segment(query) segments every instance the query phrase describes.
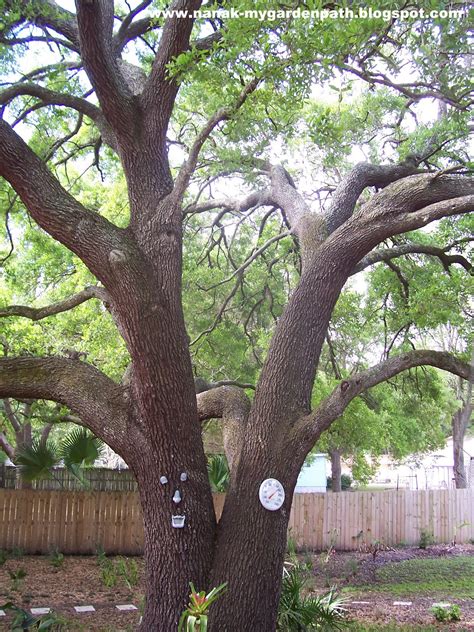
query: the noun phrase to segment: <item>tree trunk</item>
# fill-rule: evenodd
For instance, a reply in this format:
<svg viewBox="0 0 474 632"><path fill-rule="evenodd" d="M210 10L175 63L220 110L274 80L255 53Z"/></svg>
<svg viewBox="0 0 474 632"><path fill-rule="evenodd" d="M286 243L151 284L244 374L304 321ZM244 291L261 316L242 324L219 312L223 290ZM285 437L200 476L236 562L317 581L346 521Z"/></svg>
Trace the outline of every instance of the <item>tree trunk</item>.
<svg viewBox="0 0 474 632"><path fill-rule="evenodd" d="M135 471L139 487L144 527L144 553L146 568L147 599L142 623L139 629L143 632L176 630L180 613L185 609L190 592L189 581L193 582L197 590L207 589L209 574L212 562L215 533L215 515L204 461L201 468L195 466L200 462L199 449L194 449L194 459L184 445L184 453L189 455L189 460L177 454L167 450L163 440L163 450L152 455L142 455L142 463ZM185 515L184 528L173 528L172 515ZM180 493L181 501L177 504L173 500L176 490ZM181 474L186 474L187 480L181 481ZM160 482L161 477L166 477L167 483Z"/></svg>
<svg viewBox="0 0 474 632"><path fill-rule="evenodd" d="M467 488L467 481L466 470L464 460L464 441L465 429L463 421L463 413L465 406L464 406L454 414L452 420L453 446L454 479L456 489L463 489Z"/></svg>
<svg viewBox="0 0 474 632"><path fill-rule="evenodd" d="M334 449L329 451L331 462L331 474L332 492L342 492L341 473L341 451Z"/></svg>
<svg viewBox="0 0 474 632"><path fill-rule="evenodd" d="M455 485L457 489L462 489L467 488L467 476L464 461L464 439L471 417L473 407L472 400L472 380L471 378L464 389L461 380L458 385L458 395L462 401L462 405L455 413L452 418L453 452L454 475Z"/></svg>
<svg viewBox="0 0 474 632"><path fill-rule="evenodd" d="M210 585L211 588L227 581L227 593L213 605L209 622L209 632L240 632L244 630L254 630L260 632L275 632L287 536L287 528L291 504L291 499L288 494L283 509L272 512L263 508L258 498L259 479L255 479L251 491L241 491L228 495L218 530L217 546Z"/></svg>

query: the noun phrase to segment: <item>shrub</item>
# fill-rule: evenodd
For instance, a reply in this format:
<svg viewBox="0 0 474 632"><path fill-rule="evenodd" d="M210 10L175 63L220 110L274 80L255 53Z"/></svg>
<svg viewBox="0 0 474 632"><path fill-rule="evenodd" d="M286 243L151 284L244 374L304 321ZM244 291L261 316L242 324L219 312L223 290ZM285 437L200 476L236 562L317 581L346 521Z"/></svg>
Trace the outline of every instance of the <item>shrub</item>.
<svg viewBox="0 0 474 632"><path fill-rule="evenodd" d="M432 532L429 531L423 528L420 532L419 548L421 549L425 549L429 546L435 543L435 540L433 536Z"/></svg>
<svg viewBox="0 0 474 632"><path fill-rule="evenodd" d="M445 606L441 605L435 606L431 608L431 613L435 616L436 621L441 622L448 622L459 621L461 618L461 609L459 605L454 604Z"/></svg>
<svg viewBox="0 0 474 632"><path fill-rule="evenodd" d="M341 490L344 491L350 489L352 485L352 477L346 474L342 474L341 477ZM331 477L327 477L327 489L330 490L332 489L332 479Z"/></svg>
<svg viewBox="0 0 474 632"><path fill-rule="evenodd" d="M60 552L56 550L50 553L49 559L50 563L53 567L58 568L62 567L64 562L64 555Z"/></svg>

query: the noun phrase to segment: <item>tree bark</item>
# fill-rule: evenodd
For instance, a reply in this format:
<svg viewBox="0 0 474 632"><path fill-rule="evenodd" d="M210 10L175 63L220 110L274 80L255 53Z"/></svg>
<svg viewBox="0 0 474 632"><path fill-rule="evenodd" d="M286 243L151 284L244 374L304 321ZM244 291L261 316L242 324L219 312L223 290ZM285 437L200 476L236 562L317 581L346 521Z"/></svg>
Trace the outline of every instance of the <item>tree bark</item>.
<svg viewBox="0 0 474 632"><path fill-rule="evenodd" d="M457 489L462 489L467 488L468 484L467 475L464 459L464 440L466 432L470 422L473 408L472 397L472 375L464 390L461 381L458 386L458 393L462 402L461 406L454 414L452 418L453 453L454 475L455 485Z"/></svg>
<svg viewBox="0 0 474 632"><path fill-rule="evenodd" d="M331 474L332 492L342 492L341 473L341 452L336 449L332 449L329 451L331 462Z"/></svg>

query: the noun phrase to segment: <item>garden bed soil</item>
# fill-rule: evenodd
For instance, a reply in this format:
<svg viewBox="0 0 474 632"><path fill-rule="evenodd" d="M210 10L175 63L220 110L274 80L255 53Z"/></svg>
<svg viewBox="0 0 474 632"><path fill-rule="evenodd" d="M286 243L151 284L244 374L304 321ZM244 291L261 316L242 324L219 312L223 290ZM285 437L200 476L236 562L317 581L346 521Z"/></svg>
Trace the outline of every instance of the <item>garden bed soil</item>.
<svg viewBox="0 0 474 632"><path fill-rule="evenodd" d="M128 587L122 575L116 574L114 586L104 586L103 570L98 558L91 556L65 556L62 565L56 568L52 565L51 558L44 556L21 556L9 557L0 569L0 604L10 601L26 610L35 607L50 607L68 621L63 630L90 632L129 632L137 626L143 601L144 589L143 577L144 567L143 558L134 558L138 568L137 583ZM442 594L424 594L397 596L382 592L366 592L365 586L377 583L376 571L385 566L412 559L463 556L474 556L474 545L432 546L424 550L414 547L410 547L379 551L374 558L371 553L361 552L310 553L299 556L301 561L312 564L311 579L311 591L320 594L326 591L330 585L335 585L341 590L351 588L346 594L349 602L356 600L371 602L367 604L347 604L351 619L383 625L387 623L429 625L435 622L429 610L435 601L444 601L460 604L462 612L462 621L457 624L440 624L440 630L474 630L474 598L444 598ZM96 612L76 614L73 606L93 605ZM132 612L119 612L115 606L119 604L134 604L139 609ZM26 570L26 575L15 588L12 577L20 569ZM9 630L9 617L1 617L0 630ZM412 601L412 606L394 606L393 601ZM473 595L474 591L474 577L472 577ZM109 558L115 563L118 558Z"/></svg>

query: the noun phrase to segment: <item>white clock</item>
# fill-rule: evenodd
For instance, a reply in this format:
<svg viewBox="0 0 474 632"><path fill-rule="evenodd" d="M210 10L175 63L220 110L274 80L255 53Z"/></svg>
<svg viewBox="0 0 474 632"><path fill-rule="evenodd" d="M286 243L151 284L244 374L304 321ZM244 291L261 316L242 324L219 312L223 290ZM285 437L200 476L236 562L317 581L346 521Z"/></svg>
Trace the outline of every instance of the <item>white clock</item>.
<svg viewBox="0 0 474 632"><path fill-rule="evenodd" d="M259 495L260 501L264 508L270 511L276 511L282 507L285 497L285 492L283 486L277 479L271 478L265 480L260 484Z"/></svg>

